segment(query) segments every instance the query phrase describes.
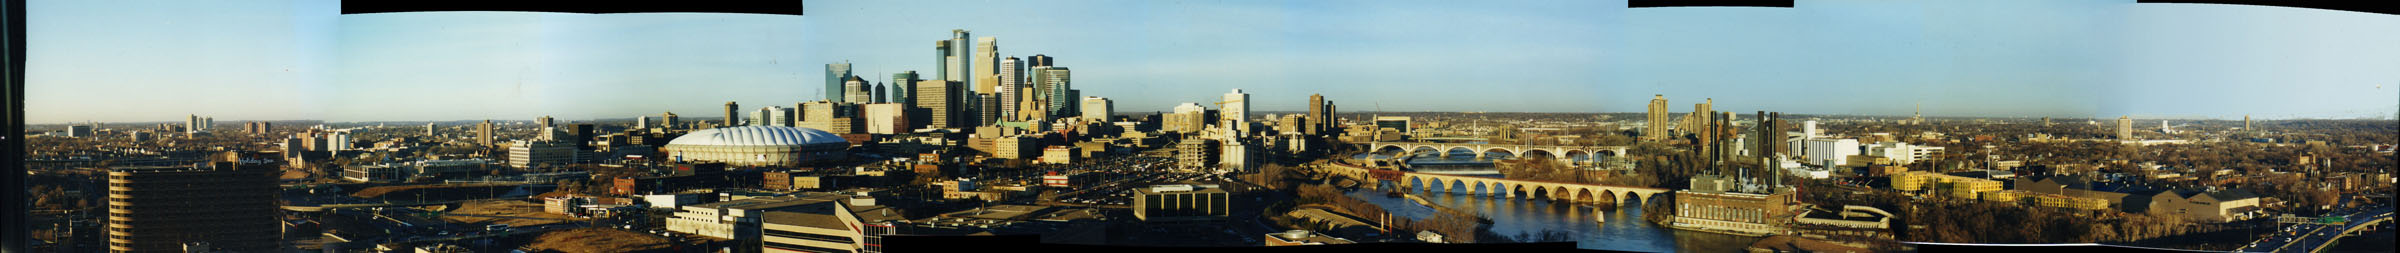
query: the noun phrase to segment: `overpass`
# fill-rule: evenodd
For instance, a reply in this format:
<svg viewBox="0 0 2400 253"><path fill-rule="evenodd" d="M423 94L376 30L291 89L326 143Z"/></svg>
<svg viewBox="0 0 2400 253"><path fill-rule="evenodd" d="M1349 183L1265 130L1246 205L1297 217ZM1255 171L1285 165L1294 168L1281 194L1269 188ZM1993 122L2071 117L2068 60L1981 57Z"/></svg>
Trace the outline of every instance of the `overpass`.
<svg viewBox="0 0 2400 253"><path fill-rule="evenodd" d="M2287 232L2259 240L2250 245L2234 250L2242 252L2321 252L2332 246L2343 237L2362 235L2392 221L2393 209L2388 206L2339 215L2345 220L2339 224L2326 224L2298 223Z"/></svg>
<svg viewBox="0 0 2400 253"><path fill-rule="evenodd" d="M1391 182L1404 190L1413 191L1421 189L1431 192L1463 193L1475 196L1488 196L1502 198L1522 198L1530 200L1550 200L1560 202L1606 204L1625 203L1622 201L1637 201L1642 204L1654 203L1651 199L1674 190L1657 188L1556 182L1411 172L1394 170L1380 170L1336 162L1323 167L1329 174L1349 177L1368 182L1362 186L1377 190L1382 182Z"/></svg>
<svg viewBox="0 0 2400 253"><path fill-rule="evenodd" d="M1523 156L1538 152L1546 154L1565 163L1573 164L1573 158L1579 156L1590 156L1595 162L1603 158L1613 158L1626 154L1629 147L1625 146L1581 146L1490 144L1420 142L1366 142L1368 152L1378 152L1388 149L1398 149L1404 157L1420 150L1430 150L1446 157L1453 150L1465 149L1474 153L1476 158L1482 158L1496 151L1519 156Z"/></svg>

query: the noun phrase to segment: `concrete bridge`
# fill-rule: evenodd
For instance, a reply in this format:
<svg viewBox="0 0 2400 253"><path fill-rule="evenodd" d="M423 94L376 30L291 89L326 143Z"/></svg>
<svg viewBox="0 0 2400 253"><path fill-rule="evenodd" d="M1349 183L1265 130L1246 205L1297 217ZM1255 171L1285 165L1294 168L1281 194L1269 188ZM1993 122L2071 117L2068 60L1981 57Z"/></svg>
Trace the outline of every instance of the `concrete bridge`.
<svg viewBox="0 0 2400 253"><path fill-rule="evenodd" d="M1442 154L1442 157L1449 157L1453 149L1466 149L1466 152L1474 152L1476 159L1481 159L1491 152L1505 152L1521 157L1538 152L1542 154L1549 154L1556 159L1572 159L1572 157L1621 157L1629 147L1567 147L1567 145L1471 145L1471 142L1365 142L1369 152L1382 152L1382 149L1399 149L1399 154L1415 154L1420 149L1433 149L1434 154Z"/></svg>
<svg viewBox="0 0 2400 253"><path fill-rule="evenodd" d="M1638 201L1638 205L1617 205L1621 207L1644 205L1655 202L1656 198L1672 196L1659 196L1674 190L1657 188L1571 183L1422 173L1392 170L1381 170L1340 163L1334 163L1322 167L1330 174L1358 179L1366 183L1361 186L1380 190L1382 182L1390 182L1406 191L1418 191L1460 193L1476 196L1487 196L1499 198L1522 198L1532 200L1548 200L1560 202L1592 204L1614 204Z"/></svg>

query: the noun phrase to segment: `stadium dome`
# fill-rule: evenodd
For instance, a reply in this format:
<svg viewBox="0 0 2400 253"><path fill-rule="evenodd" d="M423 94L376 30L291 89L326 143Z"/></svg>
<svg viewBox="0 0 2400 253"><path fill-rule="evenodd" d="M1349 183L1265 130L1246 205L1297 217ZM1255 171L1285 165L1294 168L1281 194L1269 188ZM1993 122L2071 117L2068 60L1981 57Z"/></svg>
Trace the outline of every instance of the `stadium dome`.
<svg viewBox="0 0 2400 253"><path fill-rule="evenodd" d="M737 166L789 166L842 157L844 152L851 144L834 133L814 129L782 126L741 126L698 130L692 131L670 141L663 147L669 156L680 161L708 161L721 162Z"/></svg>

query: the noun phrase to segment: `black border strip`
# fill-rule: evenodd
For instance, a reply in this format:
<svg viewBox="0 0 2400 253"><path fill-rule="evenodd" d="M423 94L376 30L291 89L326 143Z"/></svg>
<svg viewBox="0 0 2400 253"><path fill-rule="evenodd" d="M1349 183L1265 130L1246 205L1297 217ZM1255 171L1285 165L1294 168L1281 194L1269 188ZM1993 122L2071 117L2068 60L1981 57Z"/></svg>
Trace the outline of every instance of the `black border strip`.
<svg viewBox="0 0 2400 253"><path fill-rule="evenodd" d="M439 1L345 0L341 2L341 14L356 14L422 12L477 11L551 12L560 13L607 14L626 13L729 13L785 15L803 15L800 1L554 1L468 1L446 0Z"/></svg>
<svg viewBox="0 0 2400 253"><path fill-rule="evenodd" d="M2137 3L2150 4L2214 4L2282 7L2361 12L2394 15L2400 15L2400 4L2388 0L2380 1L2278 1L2256 0L2138 0Z"/></svg>
<svg viewBox="0 0 2400 253"><path fill-rule="evenodd" d="M23 163L26 153L23 130L25 126L23 107L25 48L26 25L25 12L26 2L19 0L6 0L4 4L0 4L0 26L5 26L4 44L5 52L0 54L0 82L4 82L5 88L0 91L5 97L4 119L0 127L0 163L6 163L5 180L5 193L0 193L0 202L5 202L4 216L0 221L7 228L0 228L0 252L28 252L30 245L29 202L27 175L28 169Z"/></svg>
<svg viewBox="0 0 2400 253"><path fill-rule="evenodd" d="M1650 8L1673 7L1766 7L1789 8L1795 7L1794 0L1628 0L1628 8Z"/></svg>

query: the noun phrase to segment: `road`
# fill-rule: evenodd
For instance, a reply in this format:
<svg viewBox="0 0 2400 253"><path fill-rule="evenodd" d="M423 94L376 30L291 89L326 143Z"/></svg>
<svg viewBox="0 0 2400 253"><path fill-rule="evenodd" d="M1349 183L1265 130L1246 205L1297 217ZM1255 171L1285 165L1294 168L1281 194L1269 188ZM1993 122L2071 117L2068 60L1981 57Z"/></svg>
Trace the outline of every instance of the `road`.
<svg viewBox="0 0 2400 253"><path fill-rule="evenodd" d="M2272 236L2235 250L2241 252L2312 252L2323 249L2345 236L2345 232L2361 226L2378 225L2389 222L2393 212L2393 207L2383 204L2351 210L2336 212L2339 216L2346 218L2348 222L2340 225L2296 224L2279 231Z"/></svg>

